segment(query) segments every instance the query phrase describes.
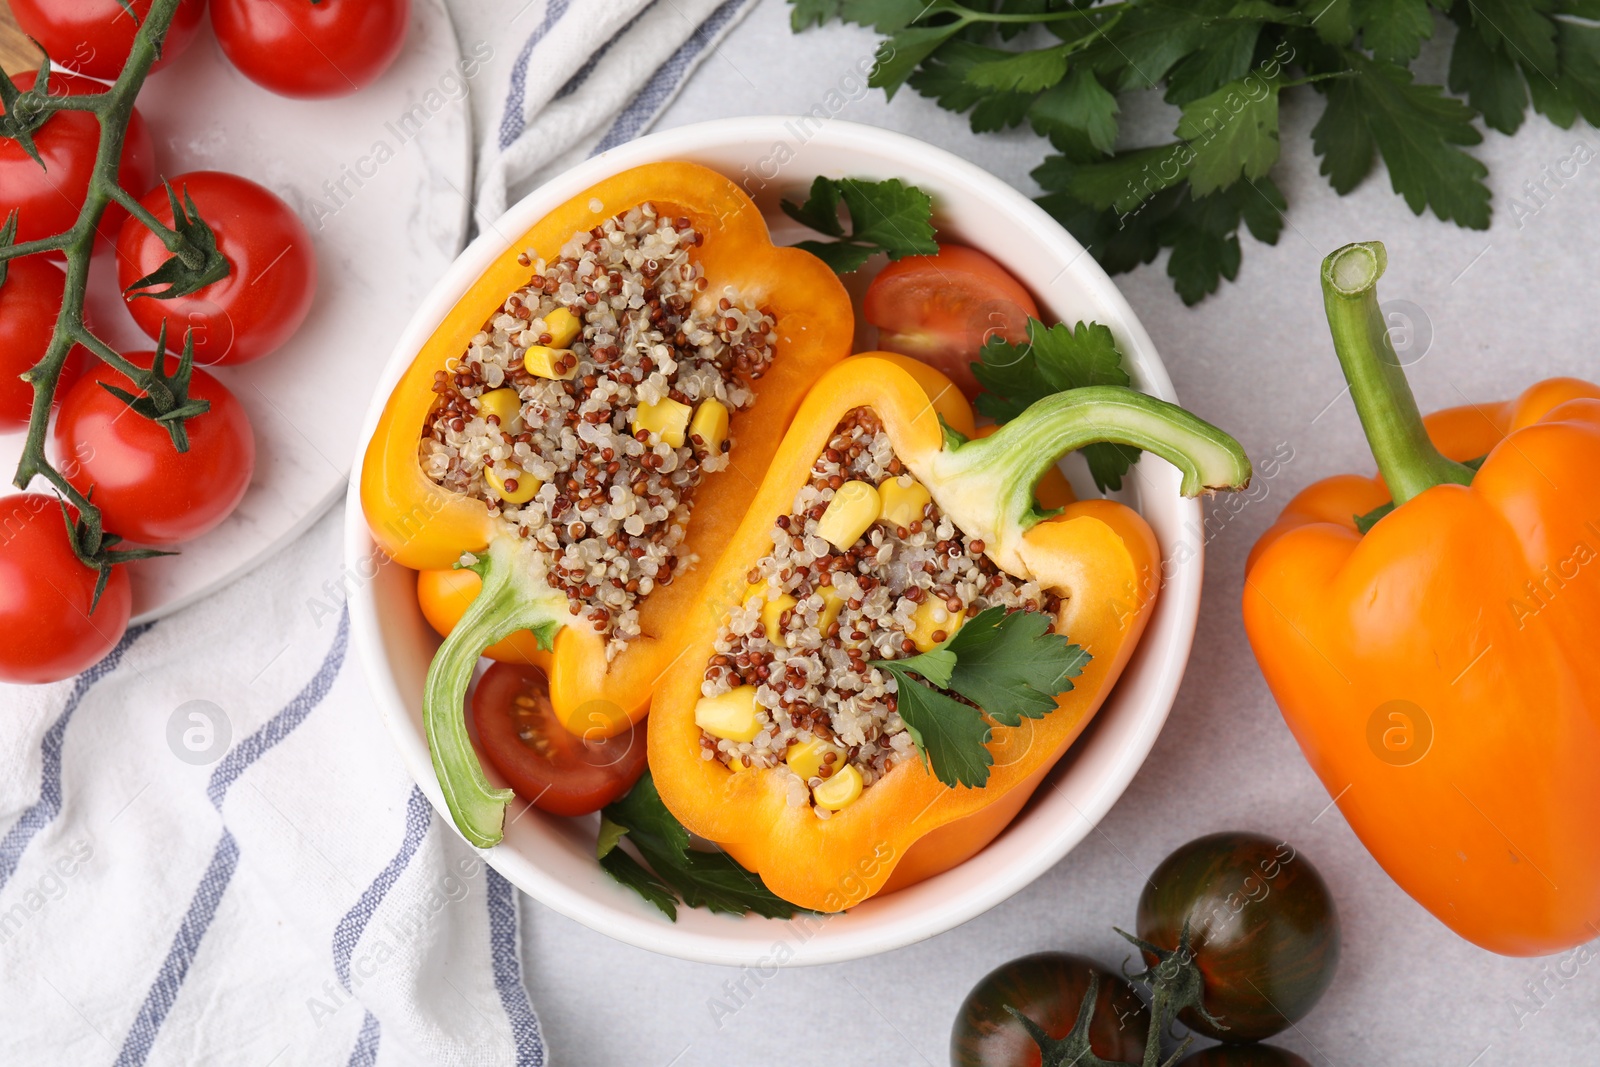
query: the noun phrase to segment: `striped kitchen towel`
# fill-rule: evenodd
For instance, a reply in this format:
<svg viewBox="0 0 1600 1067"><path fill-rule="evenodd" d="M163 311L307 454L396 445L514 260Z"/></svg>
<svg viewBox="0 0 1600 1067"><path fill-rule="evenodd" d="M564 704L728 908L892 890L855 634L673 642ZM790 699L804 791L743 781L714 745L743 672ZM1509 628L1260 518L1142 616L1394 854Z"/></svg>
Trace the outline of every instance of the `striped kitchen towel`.
<svg viewBox="0 0 1600 1067"><path fill-rule="evenodd" d="M360 577L344 568L338 508L292 546L225 590L154 624L133 627L110 657L77 679L46 687L0 687L0 1062L9 1067L73 1065L543 1065L545 1046L521 976L517 894L440 820L408 777L370 701L353 654L343 601Z"/></svg>
<svg viewBox="0 0 1600 1067"><path fill-rule="evenodd" d="M721 39L754 5L755 0L536 0L518 22L532 25L513 62L500 121L481 145L476 218L495 220L511 202L575 162L633 138L648 128L674 97L694 68L714 51Z"/></svg>

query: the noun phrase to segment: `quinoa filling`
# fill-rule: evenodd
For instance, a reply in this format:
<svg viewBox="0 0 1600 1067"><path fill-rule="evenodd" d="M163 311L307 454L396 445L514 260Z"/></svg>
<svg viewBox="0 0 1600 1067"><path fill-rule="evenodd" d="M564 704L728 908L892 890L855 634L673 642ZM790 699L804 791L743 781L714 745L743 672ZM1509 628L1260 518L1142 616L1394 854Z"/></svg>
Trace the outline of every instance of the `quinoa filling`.
<svg viewBox="0 0 1600 1067"><path fill-rule="evenodd" d="M511 293L449 372L435 373L435 399L420 446L421 468L436 485L482 499L513 535L536 542L545 560L547 582L568 597L569 611L606 636L608 660L640 635L639 604L656 586L667 584L697 561L684 547L694 491L706 474L726 469L733 445L729 420L755 403L753 384L769 369L777 340L772 314L751 306L730 286L712 301L702 269L690 256L703 239L686 217L669 218L648 201L570 239L551 263L523 253L517 261L534 269L529 284Z"/></svg>
<svg viewBox="0 0 1600 1067"><path fill-rule="evenodd" d="M1057 613L1061 597L1001 571L984 553L985 545L960 531L904 468L874 412L860 407L846 414L794 500L791 512L778 518L771 532L774 549L746 574L750 589L720 628L702 685L701 756L736 769L785 768L790 805L810 804L825 819L905 759L917 759L913 740L896 710L897 682L869 661L907 658L944 641L969 617L990 606ZM839 537L828 510L840 492L863 496L868 485L876 491L872 524L842 550L828 536ZM753 694L754 722L706 729L720 705ZM860 779L845 789L825 785L848 768Z"/></svg>

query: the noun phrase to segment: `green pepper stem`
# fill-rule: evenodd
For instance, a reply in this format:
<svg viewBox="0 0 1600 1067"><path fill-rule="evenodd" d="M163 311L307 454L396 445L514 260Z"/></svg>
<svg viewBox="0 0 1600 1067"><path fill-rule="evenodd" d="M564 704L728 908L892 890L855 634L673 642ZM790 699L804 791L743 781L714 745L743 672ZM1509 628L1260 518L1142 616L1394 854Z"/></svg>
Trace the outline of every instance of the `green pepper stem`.
<svg viewBox="0 0 1600 1067"><path fill-rule="evenodd" d="M1370 448L1397 507L1439 483L1471 484L1473 470L1442 455L1432 443L1388 334L1387 325L1377 299L1376 284L1386 268L1386 250L1381 242L1352 243L1331 253L1322 264L1322 283L1327 317L1336 352Z"/></svg>
<svg viewBox="0 0 1600 1067"><path fill-rule="evenodd" d="M1234 438L1180 407L1132 389L1118 386L1093 386L1060 392L1039 400L988 437L975 439L941 454L940 479L972 480L999 498L998 529L1022 532L1043 517L1036 512L1033 493L1040 478L1066 454L1094 443L1113 443L1134 446L1171 462L1182 474L1180 493L1191 497L1212 489L1240 489L1248 485L1252 471L1249 458Z"/></svg>
<svg viewBox="0 0 1600 1067"><path fill-rule="evenodd" d="M549 649L568 615L566 598L544 584L532 549L512 538L497 538L473 567L484 581L480 591L442 644L429 667L424 690L423 717L434 769L457 828L475 846L486 849L499 843L503 835L504 809L515 793L509 789L492 789L468 737L465 721L465 695L481 651L519 630L531 630L542 648Z"/></svg>

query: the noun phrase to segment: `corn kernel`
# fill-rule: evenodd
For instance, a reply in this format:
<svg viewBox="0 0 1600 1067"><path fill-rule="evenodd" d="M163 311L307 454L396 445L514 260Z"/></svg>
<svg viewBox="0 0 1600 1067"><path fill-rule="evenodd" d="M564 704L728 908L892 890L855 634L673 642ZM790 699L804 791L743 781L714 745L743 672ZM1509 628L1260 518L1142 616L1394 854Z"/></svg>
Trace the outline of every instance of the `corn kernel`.
<svg viewBox="0 0 1600 1067"><path fill-rule="evenodd" d="M890 478L879 485L881 519L892 526L907 527L923 518L923 510L931 501L931 494L922 484L913 479L909 487L901 487L899 478Z"/></svg>
<svg viewBox="0 0 1600 1067"><path fill-rule="evenodd" d="M786 750L785 761L790 770L805 781L818 776L824 764L826 755L831 752L836 756L836 767L841 766L846 750L814 737L792 743Z"/></svg>
<svg viewBox="0 0 1600 1067"><path fill-rule="evenodd" d="M583 328L579 318L566 308L558 308L544 316L545 331L551 338L551 347L555 349L567 349Z"/></svg>
<svg viewBox="0 0 1600 1067"><path fill-rule="evenodd" d="M728 409L713 397L703 401L695 411L689 427L690 436L698 436L705 451L714 454L720 453L723 443L727 438L730 421Z"/></svg>
<svg viewBox="0 0 1600 1067"><path fill-rule="evenodd" d="M536 478L519 469L507 471L503 474L491 465L484 468L484 476L490 487L504 502L515 504L523 504L531 500L543 484ZM515 481L515 489L508 489L507 481Z"/></svg>
<svg viewBox="0 0 1600 1067"><path fill-rule="evenodd" d="M501 429L506 432L516 432L516 424L520 422L521 400L516 390L509 388L499 388L482 393L478 398L478 413L486 418L491 415L496 416Z"/></svg>
<svg viewBox="0 0 1600 1067"><path fill-rule="evenodd" d="M832 811L838 811L853 803L862 793L863 783L860 773L854 766L847 764L811 791L816 805Z"/></svg>
<svg viewBox="0 0 1600 1067"><path fill-rule="evenodd" d="M951 613L943 601L931 595L912 614L914 628L906 634L913 641L919 652L928 652L939 643L933 636L936 632L942 632L947 638L955 633L965 621L965 613Z"/></svg>
<svg viewBox="0 0 1600 1067"><path fill-rule="evenodd" d="M735 773L743 772L752 769L753 765L741 756L736 756L729 760L728 766L729 770Z"/></svg>
<svg viewBox="0 0 1600 1067"><path fill-rule="evenodd" d="M851 480L839 486L818 523L817 533L841 551L846 550L868 530L879 515L880 499L876 487L866 482Z"/></svg>
<svg viewBox="0 0 1600 1067"><path fill-rule="evenodd" d="M759 732L755 703L756 686L745 685L717 697L701 698L695 706L695 723L705 732L719 738L739 742L752 741Z"/></svg>
<svg viewBox="0 0 1600 1067"><path fill-rule="evenodd" d="M542 378L561 380L571 380L576 376L577 366L576 356L569 350L538 345L533 345L526 350L523 361L525 371Z"/></svg>
<svg viewBox="0 0 1600 1067"><path fill-rule="evenodd" d="M761 622L768 638L776 646L788 648L788 642L780 624L782 614L796 606L796 598L788 594L781 594L766 601L761 611Z"/></svg>
<svg viewBox="0 0 1600 1067"><path fill-rule="evenodd" d="M689 406L666 397L654 404L642 403L637 406L630 428L635 435L640 430L644 430L673 448L682 447L691 411Z"/></svg>
<svg viewBox="0 0 1600 1067"><path fill-rule="evenodd" d="M831 586L823 586L816 591L822 602L822 607L818 614L818 629L821 634L826 636L830 627L836 622L845 602L843 597Z"/></svg>

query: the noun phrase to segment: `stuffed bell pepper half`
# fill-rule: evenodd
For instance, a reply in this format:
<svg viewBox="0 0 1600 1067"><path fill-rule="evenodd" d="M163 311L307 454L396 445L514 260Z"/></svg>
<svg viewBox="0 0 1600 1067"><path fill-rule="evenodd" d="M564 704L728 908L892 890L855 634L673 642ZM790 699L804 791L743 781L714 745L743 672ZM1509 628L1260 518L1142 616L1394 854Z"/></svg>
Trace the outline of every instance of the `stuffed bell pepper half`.
<svg viewBox="0 0 1600 1067"><path fill-rule="evenodd" d="M535 664L548 676L550 706L571 733L605 738L628 728L645 714L656 679L684 647L682 620L700 612L711 564L739 526L808 387L849 352L854 325L849 297L831 270L804 251L774 246L757 206L729 179L696 164L663 161L611 176L551 211L488 267L425 343L387 402L365 457L360 490L367 523L383 552L418 574L424 615L446 637L428 672L423 715L435 770L456 824L473 845L498 843L511 790L491 788L468 736L462 702L480 655Z"/></svg>
<svg viewBox="0 0 1600 1067"><path fill-rule="evenodd" d="M651 776L663 802L685 828L716 843L784 900L809 909L836 911L950 868L973 855L1004 828L1091 718L1126 663L1147 621L1161 581L1156 537L1138 513L1117 502L1094 498L1042 512L1035 489L1066 453L1096 442L1115 442L1151 452L1180 468L1184 495L1248 484L1250 463L1235 440L1180 408L1125 387L1095 386L1050 394L985 437L961 432L960 395L897 358L869 352L831 368L808 395L738 530L703 585L704 604L684 620L687 641L655 692L648 739Z"/></svg>

